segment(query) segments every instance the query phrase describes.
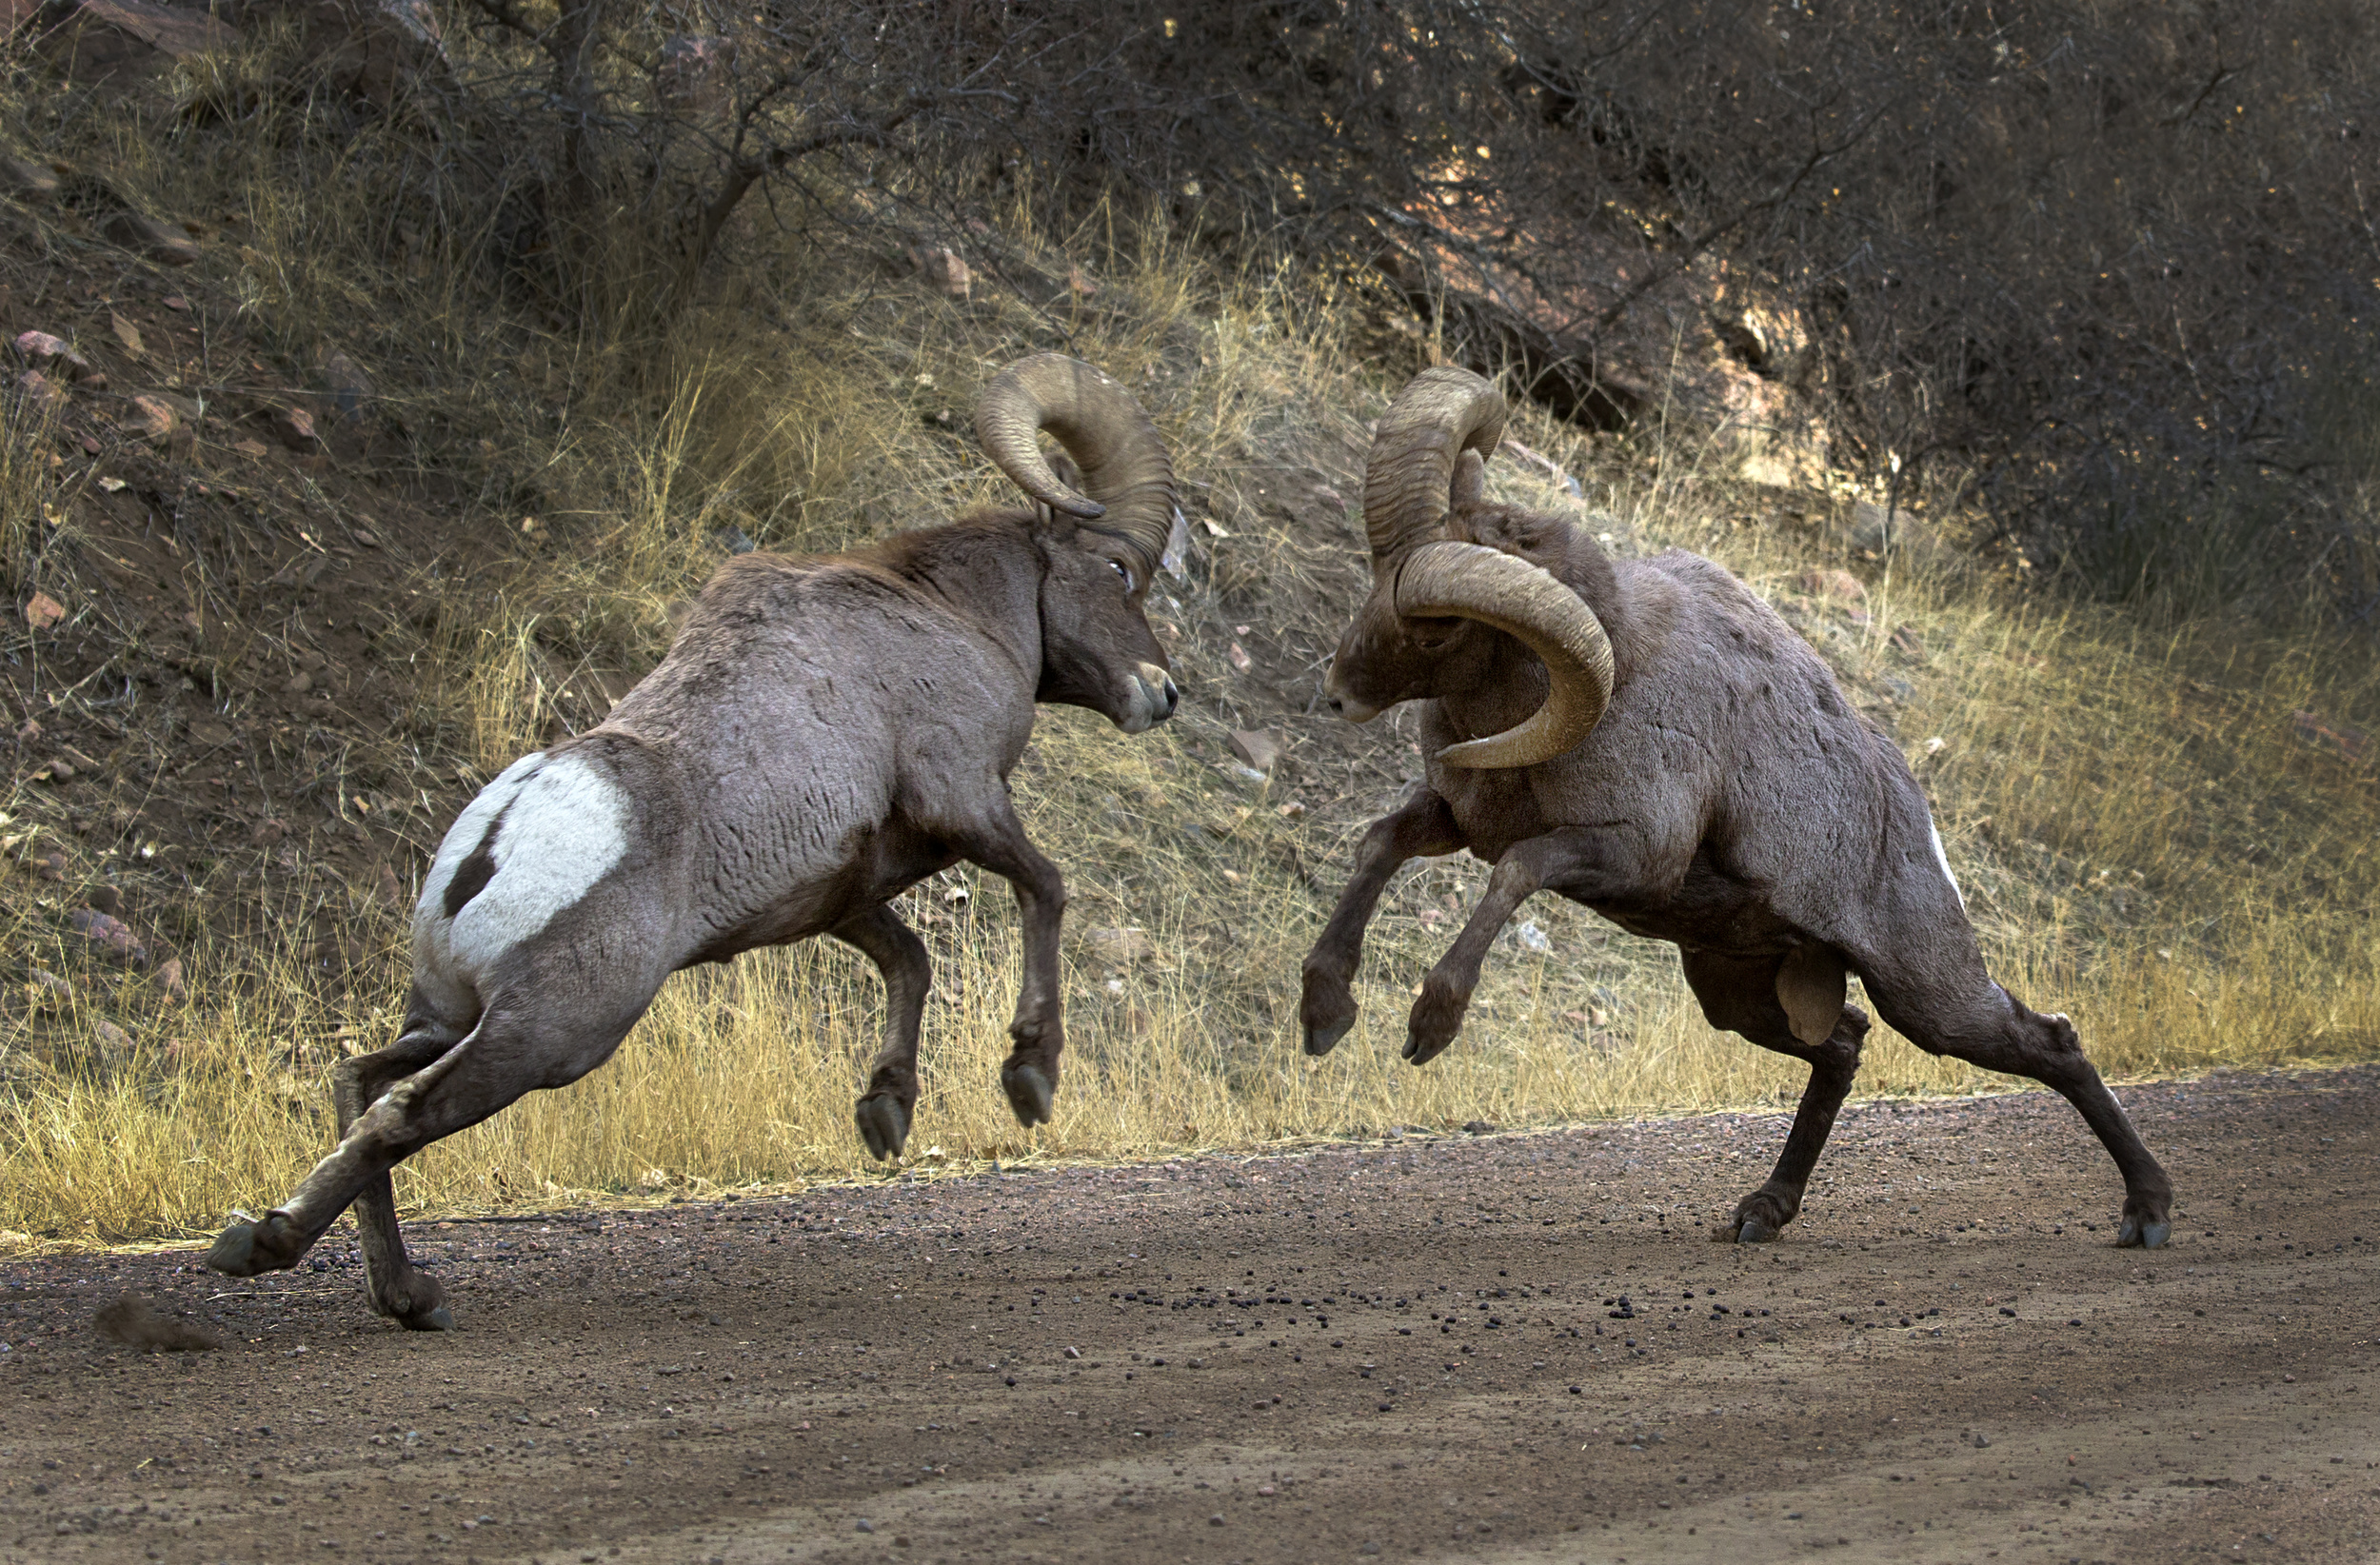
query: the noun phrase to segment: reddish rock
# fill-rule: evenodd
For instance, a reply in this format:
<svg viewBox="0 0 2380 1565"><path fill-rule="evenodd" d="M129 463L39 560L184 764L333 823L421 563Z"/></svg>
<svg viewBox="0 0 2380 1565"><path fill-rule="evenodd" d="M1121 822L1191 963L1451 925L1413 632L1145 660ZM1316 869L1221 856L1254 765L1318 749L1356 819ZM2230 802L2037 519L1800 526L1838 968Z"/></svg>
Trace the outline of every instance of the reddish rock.
<svg viewBox="0 0 2380 1565"><path fill-rule="evenodd" d="M183 426L174 410L163 401L151 395L139 395L130 399L124 423L127 432L152 445L169 445Z"/></svg>
<svg viewBox="0 0 2380 1565"><path fill-rule="evenodd" d="M26 370L19 377L18 386L21 398L28 408L42 415L54 417L69 405L70 399L66 390L39 370Z"/></svg>
<svg viewBox="0 0 2380 1565"><path fill-rule="evenodd" d="M148 952L131 928L119 919L95 909L84 908L69 914L69 927L111 960L128 966L143 966L148 962Z"/></svg>
<svg viewBox="0 0 2380 1565"><path fill-rule="evenodd" d="M270 427L276 439L288 449L309 455L322 449L322 443L310 414L300 407L276 408L270 416Z"/></svg>
<svg viewBox="0 0 2380 1565"><path fill-rule="evenodd" d="M28 625L36 630L49 629L65 618L67 611L60 603L44 592L36 591L31 596L24 608L24 617ZM38 724L28 720L28 725L35 736L40 732ZM20 731L20 737L27 737Z"/></svg>
<svg viewBox="0 0 2380 1565"><path fill-rule="evenodd" d="M106 377L92 363L63 339L48 332L30 330L19 333L12 343L17 356L31 369L100 389L106 387Z"/></svg>
<svg viewBox="0 0 2380 1565"><path fill-rule="evenodd" d="M912 247L909 257L921 277L938 292L954 301L966 302L971 296L971 272L964 260L955 252L943 247Z"/></svg>
<svg viewBox="0 0 2380 1565"><path fill-rule="evenodd" d="M169 999L178 1002L188 1000L188 990L181 959L169 957L156 967L155 978L158 986Z"/></svg>

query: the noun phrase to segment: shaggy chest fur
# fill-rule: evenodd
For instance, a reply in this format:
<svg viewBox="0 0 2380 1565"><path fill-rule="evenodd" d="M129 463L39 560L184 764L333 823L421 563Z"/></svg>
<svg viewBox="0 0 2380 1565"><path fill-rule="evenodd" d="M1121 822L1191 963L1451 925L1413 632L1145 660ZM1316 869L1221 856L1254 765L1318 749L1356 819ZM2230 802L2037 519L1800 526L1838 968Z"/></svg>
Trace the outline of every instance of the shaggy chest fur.
<svg viewBox="0 0 2380 1565"><path fill-rule="evenodd" d="M1577 748L1536 767L1482 771L1430 763L1428 782L1447 802L1476 856L1492 863L1516 844L1556 830L1593 837L1597 873L1592 884L1552 884L1634 933L1696 948L1747 955L1781 952L1801 939L1804 910L1872 876L1894 827L1894 798L1905 792L1922 821L1925 805L1897 758L1842 696L1828 667L1767 605L1709 561L1676 552L1618 566L1628 633L1620 680L1599 724ZM1499 677L1425 705L1421 723L1425 752L1517 723L1544 698L1543 667L1514 641ZM1917 842L1935 856L1929 821Z"/></svg>

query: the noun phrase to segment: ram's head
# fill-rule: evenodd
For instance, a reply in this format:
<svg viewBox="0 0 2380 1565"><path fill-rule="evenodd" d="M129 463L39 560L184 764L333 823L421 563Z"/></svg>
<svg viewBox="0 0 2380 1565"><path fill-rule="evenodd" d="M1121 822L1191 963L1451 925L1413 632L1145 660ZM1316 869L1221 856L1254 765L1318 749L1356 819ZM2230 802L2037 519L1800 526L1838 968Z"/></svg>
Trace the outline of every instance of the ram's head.
<svg viewBox="0 0 2380 1565"><path fill-rule="evenodd" d="M1566 525L1508 508L1481 505L1484 462L1499 443L1508 410L1495 386L1470 371L1440 366L1422 372L1401 391L1381 422L1367 464L1363 501L1376 585L1339 644L1325 692L1333 710L1359 723L1403 701L1442 697L1474 688L1501 663L1502 637L1517 638L1545 668L1546 698L1533 716L1506 731L1451 745L1438 758L1449 766L1504 768L1535 765L1577 746L1598 721L1613 692L1614 664L1610 641L1594 611L1549 568L1581 543Z"/></svg>
<svg viewBox="0 0 2380 1565"><path fill-rule="evenodd" d="M1011 366L987 386L978 402L977 429L982 446L1009 478L1035 500L1034 525L1049 563L1041 606L1042 678L1037 699L1100 710L1127 732L1137 733L1174 715L1180 695L1144 615L1146 594L1166 543L1177 506L1168 456L1160 434L1135 397L1093 366L1055 353L1040 353ZM1063 476L1039 447L1039 435L1053 435L1072 461Z"/></svg>

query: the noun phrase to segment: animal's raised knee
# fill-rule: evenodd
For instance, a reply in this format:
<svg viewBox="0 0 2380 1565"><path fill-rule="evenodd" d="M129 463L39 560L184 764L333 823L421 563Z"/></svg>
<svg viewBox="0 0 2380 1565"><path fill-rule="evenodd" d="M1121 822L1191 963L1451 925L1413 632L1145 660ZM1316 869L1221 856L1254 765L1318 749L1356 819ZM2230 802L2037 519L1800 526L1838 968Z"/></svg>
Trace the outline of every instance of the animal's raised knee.
<svg viewBox="0 0 2380 1565"><path fill-rule="evenodd" d="M2045 1080L2059 1080L2090 1068L2071 1019L2063 1012L2036 1013L2010 997L2013 1030L2019 1046L2034 1075Z"/></svg>

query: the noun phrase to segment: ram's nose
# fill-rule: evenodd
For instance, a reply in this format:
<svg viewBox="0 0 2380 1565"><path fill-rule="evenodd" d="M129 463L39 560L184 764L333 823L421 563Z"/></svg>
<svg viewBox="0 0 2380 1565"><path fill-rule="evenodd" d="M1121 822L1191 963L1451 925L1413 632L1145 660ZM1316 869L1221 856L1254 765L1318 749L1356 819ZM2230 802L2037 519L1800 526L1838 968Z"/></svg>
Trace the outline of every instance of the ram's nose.
<svg viewBox="0 0 2380 1565"><path fill-rule="evenodd" d="M1174 715L1180 704L1180 689L1168 672L1160 666L1145 663L1139 665L1138 675L1149 693L1153 722L1162 722Z"/></svg>
<svg viewBox="0 0 2380 1565"><path fill-rule="evenodd" d="M1143 663L1137 666L1132 677L1132 698L1128 703L1128 716L1119 724L1128 733L1139 733L1171 718L1180 705L1180 689L1167 671L1155 664Z"/></svg>
<svg viewBox="0 0 2380 1565"><path fill-rule="evenodd" d="M1379 708L1340 693L1334 692L1327 695L1327 705L1334 714L1358 724L1367 723L1379 714Z"/></svg>
<svg viewBox="0 0 2380 1565"><path fill-rule="evenodd" d="M1380 708L1351 696L1342 686L1339 667L1335 664L1325 682L1323 693L1326 704L1334 714L1353 723L1360 724L1378 715Z"/></svg>

